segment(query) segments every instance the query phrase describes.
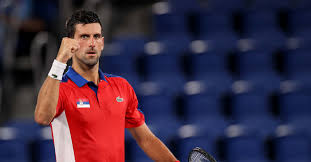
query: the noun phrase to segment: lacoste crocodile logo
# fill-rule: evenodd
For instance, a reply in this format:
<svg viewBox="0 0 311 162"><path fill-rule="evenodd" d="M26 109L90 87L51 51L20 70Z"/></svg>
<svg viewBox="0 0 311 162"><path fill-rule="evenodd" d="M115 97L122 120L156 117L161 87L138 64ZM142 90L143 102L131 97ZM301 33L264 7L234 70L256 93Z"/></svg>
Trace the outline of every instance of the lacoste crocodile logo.
<svg viewBox="0 0 311 162"><path fill-rule="evenodd" d="M124 99L118 96L117 98L116 96L116 101L119 102L123 102L124 100Z"/></svg>

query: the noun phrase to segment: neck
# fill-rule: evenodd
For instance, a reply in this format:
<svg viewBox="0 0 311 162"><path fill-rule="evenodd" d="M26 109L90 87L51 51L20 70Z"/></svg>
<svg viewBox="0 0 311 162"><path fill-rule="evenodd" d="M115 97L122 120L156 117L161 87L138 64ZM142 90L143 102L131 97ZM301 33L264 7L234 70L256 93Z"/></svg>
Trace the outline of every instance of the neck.
<svg viewBox="0 0 311 162"><path fill-rule="evenodd" d="M72 68L79 74L84 78L89 81L91 81L95 83L97 86L99 82L99 71L98 73L99 68L99 64L97 63L96 65L92 66L91 67L84 64L81 64L73 63Z"/></svg>

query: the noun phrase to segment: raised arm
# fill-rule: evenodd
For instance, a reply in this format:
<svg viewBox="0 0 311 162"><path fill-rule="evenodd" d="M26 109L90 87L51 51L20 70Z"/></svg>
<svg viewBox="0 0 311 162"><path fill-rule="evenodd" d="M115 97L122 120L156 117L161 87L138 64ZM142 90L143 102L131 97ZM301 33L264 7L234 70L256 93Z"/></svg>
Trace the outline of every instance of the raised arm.
<svg viewBox="0 0 311 162"><path fill-rule="evenodd" d="M53 68L58 70L60 67L58 66L64 66L67 62L79 48L79 45L77 41L73 39L66 37L62 39L61 45L59 49L58 54L56 58L56 66L55 64L55 60L54 62L50 72L39 91L36 107L34 115L35 121L39 124L44 125L48 125L53 119L56 113L56 108L58 101L59 96L59 92L60 80L63 74L59 74L58 76L54 74L50 74Z"/></svg>
<svg viewBox="0 0 311 162"><path fill-rule="evenodd" d="M157 138L150 130L146 124L144 124L138 127L130 128L128 128L128 129L136 141L137 143L146 154L153 160L157 162L176 162L178 161L176 158L165 145L162 141Z"/></svg>

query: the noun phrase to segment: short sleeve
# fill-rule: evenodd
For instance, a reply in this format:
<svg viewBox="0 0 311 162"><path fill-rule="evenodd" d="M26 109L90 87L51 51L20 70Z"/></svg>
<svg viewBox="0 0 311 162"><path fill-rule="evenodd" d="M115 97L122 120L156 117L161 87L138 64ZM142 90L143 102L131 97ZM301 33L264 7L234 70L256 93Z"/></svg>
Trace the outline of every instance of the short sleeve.
<svg viewBox="0 0 311 162"><path fill-rule="evenodd" d="M138 109L138 102L137 97L134 90L133 89L129 83L127 83L128 89L128 94L129 98L128 105L126 112L125 121L125 127L128 128L137 127L145 123L145 119L144 115L140 109Z"/></svg>
<svg viewBox="0 0 311 162"><path fill-rule="evenodd" d="M61 83L59 87L59 92L58 103L56 107L56 115L53 117L55 118L59 116L64 110L64 102L62 102L66 99L64 98L65 96L64 87Z"/></svg>

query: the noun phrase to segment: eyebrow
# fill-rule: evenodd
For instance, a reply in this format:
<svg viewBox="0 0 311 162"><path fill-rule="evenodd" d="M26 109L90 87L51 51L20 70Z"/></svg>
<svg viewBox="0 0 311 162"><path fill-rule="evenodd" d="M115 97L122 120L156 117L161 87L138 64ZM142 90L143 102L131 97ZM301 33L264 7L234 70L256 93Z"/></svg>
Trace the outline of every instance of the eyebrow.
<svg viewBox="0 0 311 162"><path fill-rule="evenodd" d="M99 36L103 35L100 33L90 34L86 33L82 33L81 35L80 33L80 36L87 35L85 36L96 35L101 35Z"/></svg>

